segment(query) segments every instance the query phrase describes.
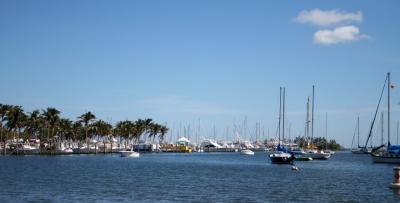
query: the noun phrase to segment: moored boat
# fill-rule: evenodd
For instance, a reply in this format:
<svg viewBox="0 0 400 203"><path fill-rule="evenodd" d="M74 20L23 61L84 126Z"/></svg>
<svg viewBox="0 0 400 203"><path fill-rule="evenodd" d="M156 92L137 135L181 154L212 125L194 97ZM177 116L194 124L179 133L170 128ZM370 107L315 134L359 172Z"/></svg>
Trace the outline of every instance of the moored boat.
<svg viewBox="0 0 400 203"><path fill-rule="evenodd" d="M277 152L270 154L269 157L271 161L271 163L276 164L292 164L295 158L294 154L288 153L289 151L280 143L281 141L281 123L282 125L282 140L284 140L284 133L285 125L284 127L285 121L285 88L280 87L280 99L278 129L278 135L279 133L278 140L278 144L276 148ZM282 116L284 118L281 118L281 114ZM281 122L282 119L282 124Z"/></svg>
<svg viewBox="0 0 400 203"><path fill-rule="evenodd" d="M277 152L269 155L271 162L275 164L292 164L295 159L295 157L291 154L286 152L280 151Z"/></svg>
<svg viewBox="0 0 400 203"><path fill-rule="evenodd" d="M248 149L243 149L245 150L241 150L240 153L240 154L245 155L254 155L254 152L253 151Z"/></svg>
<svg viewBox="0 0 400 203"><path fill-rule="evenodd" d="M352 148L351 153L356 154L367 154L371 153L371 149L367 148L359 148L357 149L353 149Z"/></svg>
<svg viewBox="0 0 400 203"><path fill-rule="evenodd" d="M390 79L390 74L388 71L385 81L378 104L375 114L374 119L371 125L369 138L371 134L376 116L378 111L383 94L386 85L387 83L387 120L388 118L387 125L387 137L388 135L387 141L387 145L386 149L384 148L385 144L373 149L370 154L373 161L373 162L378 163L400 163L400 145L391 145L390 140L390 89L395 87L391 84ZM383 128L383 124L382 122L382 126Z"/></svg>
<svg viewBox="0 0 400 203"><path fill-rule="evenodd" d="M327 153L321 150L310 150L303 156L307 157L317 160L325 160L330 158L331 154L329 153Z"/></svg>

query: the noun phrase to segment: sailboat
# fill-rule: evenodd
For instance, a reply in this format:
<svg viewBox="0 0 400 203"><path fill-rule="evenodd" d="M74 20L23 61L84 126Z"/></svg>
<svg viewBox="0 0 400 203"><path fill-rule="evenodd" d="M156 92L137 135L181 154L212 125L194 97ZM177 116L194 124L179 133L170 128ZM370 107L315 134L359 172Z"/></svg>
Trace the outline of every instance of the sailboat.
<svg viewBox="0 0 400 203"><path fill-rule="evenodd" d="M351 150L352 153L355 154L367 154L371 152L371 150L366 147L361 147L359 143L359 132L360 124L359 117L357 117L357 128L356 126L357 132L357 144L358 148L352 149ZM353 139L354 141L354 138L355 134L354 134Z"/></svg>
<svg viewBox="0 0 400 203"><path fill-rule="evenodd" d="M315 89L313 84L312 91L312 103L311 128L311 143L309 147L309 148L304 156L307 157L309 157L313 159L325 160L330 158L331 154L332 153L327 153L321 150L318 150L314 147L313 142L314 123L314 89Z"/></svg>
<svg viewBox="0 0 400 203"><path fill-rule="evenodd" d="M294 160L299 161L309 161L314 160L310 157L306 156L305 155L306 152L302 149L301 148L294 150L292 148L291 152L295 155L296 159ZM306 108L307 110L306 119L305 133L304 136L306 140L308 136L309 138L309 125L310 121L309 117L310 99L310 97L307 97L307 101Z"/></svg>
<svg viewBox="0 0 400 203"><path fill-rule="evenodd" d="M388 110L387 117L388 121L387 122L387 136L388 136L386 149L384 149L384 148L386 144L382 144L382 145L373 149L370 154L372 158L373 162L380 163L400 163L400 145L391 145L390 140L390 89L395 87L391 84L390 79L390 73L387 73L387 76L385 80L384 86L382 90L381 94L375 114L374 119L371 125L370 134L371 136L371 133L377 113L382 97L386 85L387 83L387 112Z"/></svg>
<svg viewBox="0 0 400 203"><path fill-rule="evenodd" d="M288 150L282 145L281 144L281 133L280 129L281 125L281 114L282 116L282 140L284 140L285 119L284 114L285 116L285 88L280 87L280 100L279 119L278 124L279 122L278 132L279 136L277 148L277 152L273 153L269 155L271 162L275 164L292 164L295 158L295 156Z"/></svg>

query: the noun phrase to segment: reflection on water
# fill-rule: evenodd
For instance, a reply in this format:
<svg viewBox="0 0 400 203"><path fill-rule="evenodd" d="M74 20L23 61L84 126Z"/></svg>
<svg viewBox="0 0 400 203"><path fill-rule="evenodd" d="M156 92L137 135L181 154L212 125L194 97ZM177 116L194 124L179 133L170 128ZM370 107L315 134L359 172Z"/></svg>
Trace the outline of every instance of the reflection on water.
<svg viewBox="0 0 400 203"><path fill-rule="evenodd" d="M349 153L336 153L330 160L324 161L296 162L301 171L293 172L290 165L271 165L265 153L258 153L254 156L244 156L237 153L196 153L191 154L143 154L139 159L122 158L117 155L32 156L19 157L13 156L0 157L0 198L2 202L25 201L35 201L40 202L49 201L58 202L62 201L85 202L118 202L145 201L149 202L168 201L234 202L239 201L243 202L310 201L316 202L339 201L380 202L400 202L399 190L390 190L389 185L392 180L393 165L379 164L373 164L367 155L353 155Z"/></svg>

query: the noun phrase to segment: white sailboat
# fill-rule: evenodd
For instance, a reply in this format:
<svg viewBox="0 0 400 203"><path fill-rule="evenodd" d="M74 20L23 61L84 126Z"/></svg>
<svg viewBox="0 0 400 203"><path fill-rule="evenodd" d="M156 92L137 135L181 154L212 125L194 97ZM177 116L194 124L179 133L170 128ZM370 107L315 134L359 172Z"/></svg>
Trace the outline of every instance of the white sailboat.
<svg viewBox="0 0 400 203"><path fill-rule="evenodd" d="M387 122L387 133L388 137L387 144L386 149L382 150L385 146L386 144L382 144L382 145L378 147L373 149L370 154L372 158L373 162L380 163L400 163L400 145L391 145L390 140L390 89L395 87L391 84L390 79L390 73L387 73L387 76L385 80L384 87L382 90L381 94L375 114L374 119L371 125L371 133L374 123L380 104L386 84L387 84L387 112L388 110L387 117L388 121Z"/></svg>
<svg viewBox="0 0 400 203"><path fill-rule="evenodd" d="M314 124L314 98L315 92L314 90L315 88L313 84L312 91L312 101L311 122L311 149L307 150L305 155L303 156L308 157L314 159L325 160L330 158L331 157L331 153L327 153L322 150L320 150L314 149L313 142Z"/></svg>

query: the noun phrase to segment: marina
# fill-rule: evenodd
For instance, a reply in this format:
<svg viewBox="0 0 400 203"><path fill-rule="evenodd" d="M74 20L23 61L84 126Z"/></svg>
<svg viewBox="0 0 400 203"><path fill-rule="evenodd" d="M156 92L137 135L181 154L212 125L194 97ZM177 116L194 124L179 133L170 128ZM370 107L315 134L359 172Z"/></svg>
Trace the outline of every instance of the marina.
<svg viewBox="0 0 400 203"><path fill-rule="evenodd" d="M133 1L92 0L80 1L52 0L30 1L0 0L0 7L0 95L0 203L31 202L97 202L102 203L125 202L161 203L184 202L231 203L242 202L312 202L400 202L400 79L400 20L400 1L390 0L384 3L370 0L358 1L281 1L207 0L197 1L175 0Z"/></svg>

